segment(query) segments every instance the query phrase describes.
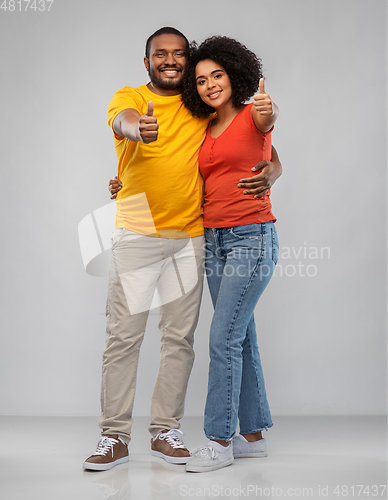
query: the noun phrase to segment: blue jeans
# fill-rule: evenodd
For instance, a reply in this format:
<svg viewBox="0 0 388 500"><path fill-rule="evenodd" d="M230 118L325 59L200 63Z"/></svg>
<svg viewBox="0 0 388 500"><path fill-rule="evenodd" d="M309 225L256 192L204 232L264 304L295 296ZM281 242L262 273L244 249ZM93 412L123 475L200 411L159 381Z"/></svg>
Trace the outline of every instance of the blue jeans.
<svg viewBox="0 0 388 500"><path fill-rule="evenodd" d="M241 434L254 433L273 426L265 389L263 373L258 349L254 315L254 309L261 295L272 277L278 257L278 244L277 233L273 222L267 222L219 229L205 229L206 247L206 272L214 309L214 313L210 333L210 357L208 391L205 411L204 430L207 438L229 441L235 435L238 419Z"/></svg>

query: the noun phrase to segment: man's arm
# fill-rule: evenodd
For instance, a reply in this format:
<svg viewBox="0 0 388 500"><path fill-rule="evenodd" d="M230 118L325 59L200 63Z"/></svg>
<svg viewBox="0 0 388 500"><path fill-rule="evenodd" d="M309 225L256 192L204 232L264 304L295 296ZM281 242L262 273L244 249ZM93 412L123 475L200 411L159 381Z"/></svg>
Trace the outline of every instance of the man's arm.
<svg viewBox="0 0 388 500"><path fill-rule="evenodd" d="M137 142L141 141L147 144L156 141L158 136L158 126L156 117L153 116L154 106L151 100L148 104L147 113L141 117L140 113L135 109L126 109L120 112L115 118L112 125L114 132L121 137L125 137L132 141Z"/></svg>
<svg viewBox="0 0 388 500"><path fill-rule="evenodd" d="M243 193L245 195L250 195L254 194L254 198L259 198L265 195L275 182L282 174L282 165L279 159L276 149L272 145L271 161L261 161L252 168L252 171L260 170L259 174L249 178L241 179L237 187L245 189Z"/></svg>
<svg viewBox="0 0 388 500"><path fill-rule="evenodd" d="M256 199L265 195L275 182L282 174L282 165L279 159L276 149L272 146L271 161L261 161L252 168L252 171L256 171L260 170L260 173L250 178L241 179L237 187L245 189L243 195L249 195L254 194ZM108 187L111 195L110 199L116 199L117 194L122 188L122 184L120 180L118 180L116 175L115 179L110 179Z"/></svg>

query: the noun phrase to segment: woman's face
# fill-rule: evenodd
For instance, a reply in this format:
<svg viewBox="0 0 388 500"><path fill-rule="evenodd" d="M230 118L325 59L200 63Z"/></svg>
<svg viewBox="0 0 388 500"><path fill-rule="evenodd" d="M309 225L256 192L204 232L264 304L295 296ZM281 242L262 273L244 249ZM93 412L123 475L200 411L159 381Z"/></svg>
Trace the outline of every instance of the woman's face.
<svg viewBox="0 0 388 500"><path fill-rule="evenodd" d="M232 91L230 80L224 68L209 58L198 63L196 67L196 83L198 94L205 103L216 109L218 109L228 103L231 103Z"/></svg>

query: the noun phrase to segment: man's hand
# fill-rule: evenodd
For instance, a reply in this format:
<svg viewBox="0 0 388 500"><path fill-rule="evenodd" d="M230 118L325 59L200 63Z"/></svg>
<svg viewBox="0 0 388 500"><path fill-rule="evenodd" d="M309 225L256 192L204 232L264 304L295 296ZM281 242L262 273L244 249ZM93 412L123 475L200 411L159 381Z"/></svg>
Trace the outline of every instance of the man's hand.
<svg viewBox="0 0 388 500"><path fill-rule="evenodd" d="M241 179L237 187L245 189L243 193L245 195L250 195L254 194L254 198L260 198L266 194L275 182L282 174L282 167L276 149L272 147L271 161L262 161L256 164L252 169L252 171L256 171L260 170L260 173L250 178Z"/></svg>
<svg viewBox="0 0 388 500"><path fill-rule="evenodd" d="M264 80L262 77L259 81L259 93L253 96L254 102L254 106L257 112L258 112L263 116L272 116L275 112L272 100L269 94L265 93L264 84Z"/></svg>
<svg viewBox="0 0 388 500"><path fill-rule="evenodd" d="M139 118L139 132L141 139L143 143L148 144L157 140L158 136L158 130L159 126L158 126L156 117L153 115L154 109L153 101L149 101L148 104L147 113Z"/></svg>
<svg viewBox="0 0 388 500"><path fill-rule="evenodd" d="M110 199L116 199L117 194L122 188L122 184L120 180L118 180L117 175L115 178L110 180L109 183L108 188L111 194Z"/></svg>
<svg viewBox="0 0 388 500"><path fill-rule="evenodd" d="M249 178L241 179L238 187L246 190L242 193L245 195L254 195L254 198L259 198L265 195L276 181L282 174L282 166L276 150L272 145L272 150L271 161L262 161L256 164L252 169L252 171L256 171L260 170L259 174ZM110 180L108 186L111 196L111 200L116 199L117 193L123 188L121 181L116 177Z"/></svg>

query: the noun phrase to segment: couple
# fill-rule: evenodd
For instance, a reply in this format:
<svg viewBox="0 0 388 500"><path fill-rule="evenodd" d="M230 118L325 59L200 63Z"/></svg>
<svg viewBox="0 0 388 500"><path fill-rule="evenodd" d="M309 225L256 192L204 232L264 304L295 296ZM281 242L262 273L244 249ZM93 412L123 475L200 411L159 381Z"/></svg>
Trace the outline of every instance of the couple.
<svg viewBox="0 0 388 500"><path fill-rule="evenodd" d="M281 166L271 143L271 130L277 117L277 107L265 92L260 60L240 43L225 37L212 37L198 47L189 45L185 36L173 28L162 28L148 38L144 61L151 83L136 89L127 86L115 94L108 108L108 121L113 130L118 162L119 187L108 292L106 343L103 359L100 426L103 433L95 453L84 462L85 470L106 470L128 460L138 358L155 286L161 298L160 314L161 350L159 369L152 399L150 429L152 454L172 463L185 464L188 471L204 472L230 465L235 457L266 456L266 446L261 431L272 426L258 349L253 312L258 300L272 276L278 253L277 238L268 190L281 172ZM206 242L206 271L215 312L211 325L209 383L205 414L205 434L211 441L191 455L182 441L179 421L183 415L185 393L194 358L193 335L197 323L202 290L204 255L204 226ZM246 179L256 161L262 170L257 176ZM241 435L235 436L238 419ZM243 104L254 95L253 104Z"/></svg>

